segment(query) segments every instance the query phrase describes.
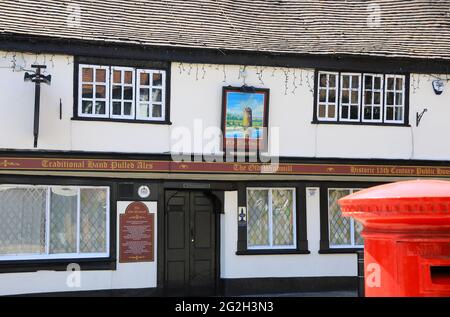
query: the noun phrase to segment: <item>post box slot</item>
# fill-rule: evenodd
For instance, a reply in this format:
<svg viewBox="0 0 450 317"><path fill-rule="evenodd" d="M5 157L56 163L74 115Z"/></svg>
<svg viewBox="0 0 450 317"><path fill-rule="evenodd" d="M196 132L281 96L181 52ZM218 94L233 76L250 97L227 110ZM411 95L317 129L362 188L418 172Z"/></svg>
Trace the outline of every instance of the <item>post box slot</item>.
<svg viewBox="0 0 450 317"><path fill-rule="evenodd" d="M433 284L439 284L450 285L450 266L430 266L430 268L431 280Z"/></svg>

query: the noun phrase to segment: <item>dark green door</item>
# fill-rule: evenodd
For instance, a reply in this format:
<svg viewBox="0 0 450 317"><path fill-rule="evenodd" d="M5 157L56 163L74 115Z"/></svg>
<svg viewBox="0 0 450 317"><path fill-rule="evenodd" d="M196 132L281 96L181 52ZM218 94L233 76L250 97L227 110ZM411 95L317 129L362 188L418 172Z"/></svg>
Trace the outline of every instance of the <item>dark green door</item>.
<svg viewBox="0 0 450 317"><path fill-rule="evenodd" d="M216 216L213 209L213 202L202 191L181 191L169 190L165 192L166 201L165 224L165 288L169 295L214 295L216 284Z"/></svg>

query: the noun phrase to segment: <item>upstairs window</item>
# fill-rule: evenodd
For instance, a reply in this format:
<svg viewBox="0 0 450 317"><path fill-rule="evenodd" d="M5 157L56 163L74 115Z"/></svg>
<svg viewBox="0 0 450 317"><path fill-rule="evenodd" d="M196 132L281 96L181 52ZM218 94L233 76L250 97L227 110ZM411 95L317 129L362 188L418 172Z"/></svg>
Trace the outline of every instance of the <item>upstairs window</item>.
<svg viewBox="0 0 450 317"><path fill-rule="evenodd" d="M147 121L166 121L166 71L161 69L149 69L133 67L111 66L84 64L79 64L79 85L77 118L95 118L116 120Z"/></svg>
<svg viewBox="0 0 450 317"><path fill-rule="evenodd" d="M408 125L407 110L407 104L405 100L407 95L407 77L404 75L338 72L318 71L317 80L317 97L315 116L316 116L315 123L348 123Z"/></svg>

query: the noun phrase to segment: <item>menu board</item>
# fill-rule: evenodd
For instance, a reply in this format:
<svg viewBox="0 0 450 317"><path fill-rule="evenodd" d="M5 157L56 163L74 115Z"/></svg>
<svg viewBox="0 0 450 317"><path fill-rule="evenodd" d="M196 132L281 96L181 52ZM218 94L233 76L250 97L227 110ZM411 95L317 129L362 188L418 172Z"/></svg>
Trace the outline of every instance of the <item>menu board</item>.
<svg viewBox="0 0 450 317"><path fill-rule="evenodd" d="M145 204L141 202L133 202L126 208L125 213L120 215L120 231L119 229L120 238L119 263L141 262L150 262L154 261L154 214L151 214Z"/></svg>

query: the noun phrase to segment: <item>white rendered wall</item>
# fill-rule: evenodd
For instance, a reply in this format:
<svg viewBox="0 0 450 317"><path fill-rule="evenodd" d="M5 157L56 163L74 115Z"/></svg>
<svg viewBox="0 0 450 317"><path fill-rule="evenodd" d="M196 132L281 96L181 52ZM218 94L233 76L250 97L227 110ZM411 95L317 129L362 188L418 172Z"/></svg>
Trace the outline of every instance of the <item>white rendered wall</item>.
<svg viewBox="0 0 450 317"><path fill-rule="evenodd" d="M244 80L243 67L230 65L212 65L171 63L171 98L170 109L172 125L128 123L72 120L73 112L73 57L64 55L38 55L38 63L48 64L47 72L53 76L51 86L42 85L40 132L38 150L95 151L104 152L155 153L169 153L171 149L171 134L181 130L183 135L190 134L191 152L202 153L202 133L208 128L220 129L222 116L222 87L246 85L270 89L269 127L279 129L278 147L280 156L308 157L372 158L450 160L450 144L441 137L450 134L450 126L447 121L450 116L450 84L446 81L442 95L435 95L431 81L436 78L429 75L412 74L410 88L410 127L405 127L311 124L313 116L313 69L303 69L246 66ZM23 81L24 71L14 71L10 70L12 53L5 58L6 52L0 52L0 149L33 149L34 84ZM36 60L36 55L17 53L17 65L28 68ZM428 108L419 126L415 126L416 112L421 112L425 107ZM216 151L220 151L219 146L220 138L216 137L206 142L216 145ZM63 103L63 117L59 119L59 100Z"/></svg>
<svg viewBox="0 0 450 317"><path fill-rule="evenodd" d="M319 188L316 188L314 195L310 195L307 188L307 235L310 254L288 255L236 255L237 241L237 230L238 226L237 219L237 191L225 192L225 212L221 217L221 278L251 278L274 277L309 277L332 276L357 276L357 258L356 254L318 254L320 241L320 205Z"/></svg>
<svg viewBox="0 0 450 317"><path fill-rule="evenodd" d="M157 244L154 240L155 252L155 262L129 263L117 263L116 271L82 271L81 276L80 287L73 288L67 286L67 279L72 272L57 271L42 271L27 273L4 273L0 274L0 295L6 295L51 292L80 291L95 290L118 289L149 288L157 286L157 277L156 273L157 265ZM157 230L156 226L157 220L157 202L144 202L149 209L149 211L155 215L155 237L157 237ZM126 208L131 202L118 202L117 205L118 210L117 215L117 232L119 232L119 214L124 213ZM116 249L117 251L117 259L119 259L119 236L117 235Z"/></svg>

